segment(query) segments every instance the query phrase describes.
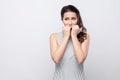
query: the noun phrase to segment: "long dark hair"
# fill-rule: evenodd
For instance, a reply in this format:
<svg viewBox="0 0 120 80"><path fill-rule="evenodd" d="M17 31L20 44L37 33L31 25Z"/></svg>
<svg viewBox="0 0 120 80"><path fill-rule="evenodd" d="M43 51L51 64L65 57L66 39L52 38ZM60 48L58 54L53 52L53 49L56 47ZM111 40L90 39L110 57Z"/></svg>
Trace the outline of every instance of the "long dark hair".
<svg viewBox="0 0 120 80"><path fill-rule="evenodd" d="M68 6L64 6L61 10L61 19L63 19L64 13L69 12L75 12L77 16L78 20L77 25L80 27L78 28L82 28L82 30L77 36L78 39L81 43L84 42L84 41L87 37L87 32L86 34L87 31L85 27L84 28L83 24L80 14L79 10L74 6L72 5L66 5Z"/></svg>

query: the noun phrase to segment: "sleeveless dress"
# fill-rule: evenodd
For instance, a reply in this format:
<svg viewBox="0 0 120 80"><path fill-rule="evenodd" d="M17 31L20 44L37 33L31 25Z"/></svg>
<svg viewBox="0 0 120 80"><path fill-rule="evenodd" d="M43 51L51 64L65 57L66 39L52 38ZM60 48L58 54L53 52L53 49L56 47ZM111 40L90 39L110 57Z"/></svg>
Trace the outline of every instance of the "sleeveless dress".
<svg viewBox="0 0 120 80"><path fill-rule="evenodd" d="M75 59L73 48L72 41L73 40L69 39L66 49L62 58L58 64L55 64L55 70L53 75L52 80L85 80L85 77L83 64L78 64L76 58ZM62 32L58 32L58 43L60 44L63 38L63 36Z"/></svg>

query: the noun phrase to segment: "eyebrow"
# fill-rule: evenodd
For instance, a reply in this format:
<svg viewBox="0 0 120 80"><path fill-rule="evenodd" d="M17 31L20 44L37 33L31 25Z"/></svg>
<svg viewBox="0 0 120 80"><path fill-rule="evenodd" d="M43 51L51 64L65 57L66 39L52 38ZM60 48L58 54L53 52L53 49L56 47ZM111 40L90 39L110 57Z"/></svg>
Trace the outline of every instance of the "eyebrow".
<svg viewBox="0 0 120 80"><path fill-rule="evenodd" d="M72 17L72 19L76 19L76 17Z"/></svg>
<svg viewBox="0 0 120 80"><path fill-rule="evenodd" d="M68 18L70 17L66 17L64 18ZM77 17L73 17L71 18L75 18Z"/></svg>
<svg viewBox="0 0 120 80"><path fill-rule="evenodd" d="M64 19L69 19L69 17L65 17Z"/></svg>

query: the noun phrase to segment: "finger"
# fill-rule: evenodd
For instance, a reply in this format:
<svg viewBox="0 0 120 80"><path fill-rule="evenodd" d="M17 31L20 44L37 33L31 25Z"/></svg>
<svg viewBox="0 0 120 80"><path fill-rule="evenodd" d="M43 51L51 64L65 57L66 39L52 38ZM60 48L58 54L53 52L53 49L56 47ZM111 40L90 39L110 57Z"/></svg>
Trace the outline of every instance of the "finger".
<svg viewBox="0 0 120 80"><path fill-rule="evenodd" d="M79 29L81 33L82 29L82 28Z"/></svg>
<svg viewBox="0 0 120 80"><path fill-rule="evenodd" d="M66 27L70 27L67 23Z"/></svg>
<svg viewBox="0 0 120 80"><path fill-rule="evenodd" d="M82 32L82 27L80 29Z"/></svg>
<svg viewBox="0 0 120 80"><path fill-rule="evenodd" d="M75 25L74 25L70 28L75 29Z"/></svg>
<svg viewBox="0 0 120 80"><path fill-rule="evenodd" d="M77 29L79 29L81 28L77 25L76 24Z"/></svg>

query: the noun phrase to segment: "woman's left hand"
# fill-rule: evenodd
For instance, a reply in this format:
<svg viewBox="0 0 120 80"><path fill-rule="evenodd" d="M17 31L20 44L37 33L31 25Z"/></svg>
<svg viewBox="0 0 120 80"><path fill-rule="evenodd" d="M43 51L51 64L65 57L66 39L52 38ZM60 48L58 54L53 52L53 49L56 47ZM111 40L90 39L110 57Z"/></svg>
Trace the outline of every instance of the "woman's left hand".
<svg viewBox="0 0 120 80"><path fill-rule="evenodd" d="M71 36L78 36L76 35L82 31L82 28L78 28L80 27L77 25L73 25L72 28L71 32Z"/></svg>

